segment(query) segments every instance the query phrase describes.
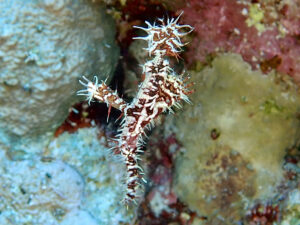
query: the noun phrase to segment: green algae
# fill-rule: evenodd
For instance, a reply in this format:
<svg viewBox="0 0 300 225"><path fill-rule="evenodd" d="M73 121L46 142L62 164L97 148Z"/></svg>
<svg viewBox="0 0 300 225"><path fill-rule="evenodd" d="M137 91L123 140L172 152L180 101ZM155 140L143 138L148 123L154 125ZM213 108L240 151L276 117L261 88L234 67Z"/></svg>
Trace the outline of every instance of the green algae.
<svg viewBox="0 0 300 225"><path fill-rule="evenodd" d="M249 27L254 26L259 32L263 32L265 29L265 27L262 21L264 17L264 11L261 9L260 4L251 4L249 8L249 16L246 21L246 22Z"/></svg>

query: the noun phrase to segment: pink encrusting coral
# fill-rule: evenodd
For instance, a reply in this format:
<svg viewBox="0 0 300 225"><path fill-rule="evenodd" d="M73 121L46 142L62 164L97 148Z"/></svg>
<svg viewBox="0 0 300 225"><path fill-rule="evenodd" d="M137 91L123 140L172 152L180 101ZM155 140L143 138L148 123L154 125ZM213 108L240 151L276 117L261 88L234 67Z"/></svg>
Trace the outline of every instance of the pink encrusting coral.
<svg viewBox="0 0 300 225"><path fill-rule="evenodd" d="M141 148L144 142L142 136L145 135L145 128L150 129L154 121L159 115L167 110L171 110L172 106L179 106L179 100L189 101L187 95L191 92L187 90L190 85L186 85L182 75L178 75L173 71L167 58L172 56L178 58L184 43L181 42L181 38L193 30L191 26L177 24L179 17L176 19L169 19L166 23L161 19L158 20L161 25L152 25L146 21L148 28L139 27L135 27L144 30L149 35L135 38L145 40L149 43L147 49L149 56L153 56L152 60L146 62L143 66L143 74L145 78L143 82L140 86L136 96L131 103L127 103L108 87L103 80L99 85L96 77L94 83L84 78L86 82L79 81L82 85L86 86L86 90L80 90L78 94L87 96L88 100L97 100L118 109L122 112L123 118L116 141L117 145L116 147L121 154L127 167L126 190L124 201L127 204L137 199L139 190L140 182L142 178L142 170L138 164L138 153L142 151Z"/></svg>
<svg viewBox="0 0 300 225"><path fill-rule="evenodd" d="M265 74L272 69L276 69L280 72L294 77L297 82L300 82L300 45L299 41L300 29L300 4L292 1L283 1L279 4L272 1L268 1L260 3L251 3L248 1L238 1L226 0L222 1L214 0L205 0L201 1L195 0L190 0L184 9L185 13L183 21L194 26L196 35L190 46L190 50L187 54L187 58L189 65L198 61L205 62L209 56L222 52L233 52L241 54L243 58L246 62L250 63L253 69L261 69Z"/></svg>

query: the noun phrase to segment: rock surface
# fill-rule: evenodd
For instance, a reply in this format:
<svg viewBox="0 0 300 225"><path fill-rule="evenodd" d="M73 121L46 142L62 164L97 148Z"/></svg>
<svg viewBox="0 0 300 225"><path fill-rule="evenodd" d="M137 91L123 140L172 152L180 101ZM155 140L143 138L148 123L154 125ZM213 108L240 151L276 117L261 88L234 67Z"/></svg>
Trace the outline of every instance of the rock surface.
<svg viewBox="0 0 300 225"><path fill-rule="evenodd" d="M64 133L52 141L42 157L32 157L28 159L15 161L11 160L5 155L5 151L0 150L0 224L21 224L66 225L121 225L132 224L135 217L135 207L131 207L128 211L121 201L126 187L123 181L125 174L125 166L117 155L112 155L109 149L103 145L106 143L104 137L99 141L98 137L99 133L98 128L86 128L72 134Z"/></svg>
<svg viewBox="0 0 300 225"><path fill-rule="evenodd" d="M216 58L213 62L211 68L207 68L199 73L195 72L191 74L192 80L197 82L194 87L196 91L191 97L192 105L186 107L178 112L174 121L177 129L176 134L186 150L183 154L177 158L174 188L180 199L189 205L191 209L197 211L199 215L204 215L208 217L209 224L232 224L240 219L245 215L245 211L256 198L264 200L274 197L278 191L278 187L283 180L282 164L286 149L294 145L300 136L298 113L300 108L300 97L292 83L283 82L272 73L267 76L260 73L251 71L249 65L242 60L240 56L232 54L228 54Z"/></svg>
<svg viewBox="0 0 300 225"><path fill-rule="evenodd" d="M60 159L72 166L82 175L85 184L84 189L85 196L84 196L82 204L80 208L89 212L97 222L97 224L105 225L132 224L134 217L135 206L127 210L122 201L124 193L126 187L124 183L126 169L124 163L118 155L113 155L111 151L105 145L106 141L104 135L99 142L98 138L99 132L97 128L87 128L83 129L79 129L76 133L72 134L64 133L50 143L47 153L44 153L48 156Z"/></svg>
<svg viewBox="0 0 300 225"><path fill-rule="evenodd" d="M78 225L87 220L93 221L92 217L87 213L82 211L79 207L83 196L83 191L84 183L82 177L72 168L65 163L59 160L46 160L41 158L37 158L20 161L11 161L4 155L4 151L1 151L0 164L0 210L1 214L0 219L0 224L33 224L56 225L60 224L68 213L72 214L76 223L72 223ZM78 213L75 216L75 212L80 212L87 215L84 218ZM96 223L84 223L88 225ZM62 223L63 224L71 224L69 223Z"/></svg>
<svg viewBox="0 0 300 225"><path fill-rule="evenodd" d="M0 143L5 147L19 149L29 149L26 142L39 141L43 138L39 136L48 132L52 133L65 118L71 105L80 98L76 96L76 91L79 90L78 79L83 75L89 76L98 75L99 79L104 79L111 74L118 58L118 48L115 44L114 39L115 32L113 20L105 12L105 8L99 5L94 5L85 1L63 0L45 0L33 1L10 0L0 2L0 9L1 15L0 22L1 26L0 39L0 126L4 135L1 135Z"/></svg>

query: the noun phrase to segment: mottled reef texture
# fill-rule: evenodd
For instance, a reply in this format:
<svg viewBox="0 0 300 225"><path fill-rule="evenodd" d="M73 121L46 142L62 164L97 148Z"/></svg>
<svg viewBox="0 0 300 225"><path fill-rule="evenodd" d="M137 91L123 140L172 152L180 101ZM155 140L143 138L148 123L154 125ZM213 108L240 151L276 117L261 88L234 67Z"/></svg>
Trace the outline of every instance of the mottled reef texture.
<svg viewBox="0 0 300 225"><path fill-rule="evenodd" d="M53 225L127 225L131 224L148 225L300 225L300 188L299 97L292 83L300 84L300 3L296 0L105 0L0 0L0 224ZM118 159L118 152L108 152L113 143L108 139L113 138L119 123L114 121L121 115L112 110L108 124L106 120L107 107L93 102L90 106L75 94L80 89L78 80L83 74L91 80L95 74L101 80L110 75L111 87L129 102L135 96L138 84L144 79L141 66L149 59L147 52L141 50L144 44L131 38L144 35L133 29L133 25L145 26L144 21L157 22L157 18L174 18L183 11L180 24L189 24L196 29L184 40L191 43L184 47L183 59L170 63L179 74L184 67L196 83L191 105L185 105L173 115L165 114L157 119L156 127L145 141L146 152L141 162L146 174L145 194L139 206L134 206L128 211L120 202L124 193L124 166Z"/></svg>
<svg viewBox="0 0 300 225"><path fill-rule="evenodd" d="M32 159L20 161L12 161L5 156L2 151L0 153L1 157L0 164L0 183L1 181L0 192L1 197L0 206L1 215L0 218L0 224L43 224L48 225L69 224L65 215L71 213L77 220L76 225L83 221L93 220L90 215L83 211L79 208L83 194L83 188L84 184L81 176L75 170L65 163L59 160L44 160L38 157ZM83 217L75 216L75 214L81 214ZM89 224L96 224L94 223L86 223Z"/></svg>
<svg viewBox="0 0 300 225"><path fill-rule="evenodd" d="M242 219L250 206L257 200L265 201L272 198L278 194L278 189L284 178L282 168L286 149L295 145L300 136L299 120L297 116L300 109L300 97L292 83L284 82L273 73L264 76L259 72L253 72L248 64L244 62L240 56L232 54L225 54L215 59L212 63L212 67L199 72L191 72L192 80L196 82L196 91L190 101L194 103L178 113L173 121L176 125L176 136L187 150L177 157L175 168L175 177L174 188L180 199L186 203L200 215L208 216L208 224L232 224Z"/></svg>
<svg viewBox="0 0 300 225"><path fill-rule="evenodd" d="M36 157L29 159L17 161L13 161L6 157L3 151L0 151L0 209L1 213L0 220L0 225L9 224L78 225L106 225L131 224L134 217L134 208L128 211L120 201L125 190L125 186L122 181L125 167L117 155L113 155L105 145L106 141L104 136L99 140L99 130L96 128L84 128L73 134L64 133L50 143L46 151L42 157Z"/></svg>
<svg viewBox="0 0 300 225"><path fill-rule="evenodd" d="M44 153L45 156L60 159L67 163L77 170L81 175L84 182L84 196L80 207L90 213L95 220L97 224L108 225L131 224L134 218L135 206L128 210L124 206L121 201L126 188L125 182L126 168L120 156L112 153L108 146L105 146L107 142L106 137L99 132L98 128L86 128L78 130L75 134L64 133L50 143L48 151Z"/></svg>
<svg viewBox="0 0 300 225"><path fill-rule="evenodd" d="M300 2L287 0L279 1L274 0L260 1L238 1L226 0L222 1L214 0L190 0L183 9L185 13L182 21L195 27L194 36L190 50L187 55L188 63L193 64L199 62L207 62L217 54L224 52L234 52L240 54L246 62L250 63L253 69L260 69L265 73L270 72L271 68L295 78L296 82L300 83L300 46L299 42L300 28Z"/></svg>
<svg viewBox="0 0 300 225"><path fill-rule="evenodd" d="M24 144L31 145L34 138L41 143L41 136L48 132L52 133L60 125L67 115L69 107L78 99L75 93L78 88L78 78L83 75L91 76L97 74L104 79L113 72L118 56L118 48L115 44L114 39L115 32L114 23L110 16L106 15L104 7L92 5L84 1L71 1L57 0L33 1L9 0L11 1L0 1L1 23L0 42L0 123L1 132L0 144L8 148L17 148L25 150Z"/></svg>

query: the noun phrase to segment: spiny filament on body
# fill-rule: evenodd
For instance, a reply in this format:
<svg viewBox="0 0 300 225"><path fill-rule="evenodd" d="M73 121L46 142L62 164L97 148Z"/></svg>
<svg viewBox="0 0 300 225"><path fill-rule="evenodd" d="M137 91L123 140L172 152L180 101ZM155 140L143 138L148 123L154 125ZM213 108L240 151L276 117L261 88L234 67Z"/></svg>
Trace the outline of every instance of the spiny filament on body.
<svg viewBox="0 0 300 225"><path fill-rule="evenodd" d="M187 89L192 84L185 84L186 80L182 75L177 75L170 66L167 57L174 57L178 58L182 47L186 44L181 42L181 38L191 32L194 29L188 25L181 25L177 24L180 16L175 19L168 19L166 24L162 18L158 20L161 25L152 25L147 21L148 28L136 27L147 32L147 36L143 37L137 37L134 39L141 39L148 42L148 46L145 50L154 57L143 65L143 74L145 78L140 86L136 96L130 103L126 103L118 94L107 86L103 80L99 85L96 76L94 82L89 81L87 78L83 77L84 81L79 82L87 88L78 92L78 94L87 96L87 101L97 100L101 102L105 102L108 106L118 109L122 112L123 117L116 140L116 147L121 154L127 167L126 188L126 193L123 201L127 204L131 202L135 202L139 195L141 183L143 172L142 168L138 165L139 153L142 152L141 147L144 143L143 138L145 134L145 128L150 129L153 125L155 120L159 115L167 110L172 111L172 106L180 107L180 101L183 100L189 102L187 95L192 92Z"/></svg>

